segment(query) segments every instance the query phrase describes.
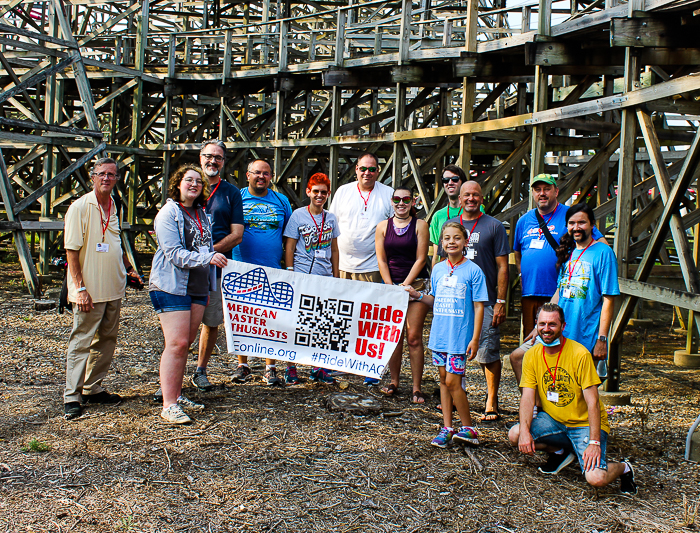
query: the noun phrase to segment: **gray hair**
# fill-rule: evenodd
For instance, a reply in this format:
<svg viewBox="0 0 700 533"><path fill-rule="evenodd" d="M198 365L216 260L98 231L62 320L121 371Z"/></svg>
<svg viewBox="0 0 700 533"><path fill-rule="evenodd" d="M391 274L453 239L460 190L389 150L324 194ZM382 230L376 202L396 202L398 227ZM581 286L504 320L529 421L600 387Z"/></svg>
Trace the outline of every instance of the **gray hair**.
<svg viewBox="0 0 700 533"><path fill-rule="evenodd" d="M200 155L202 155L206 146L211 145L215 145L222 149L224 154L224 159L226 156L226 147L224 142L218 139L212 139L205 141L202 145L200 149Z"/></svg>
<svg viewBox="0 0 700 533"><path fill-rule="evenodd" d="M93 165L90 171L90 176L96 175L96 169L103 165L114 164L117 168L117 179L121 178L117 161L112 158L108 157L103 157L96 160Z"/></svg>

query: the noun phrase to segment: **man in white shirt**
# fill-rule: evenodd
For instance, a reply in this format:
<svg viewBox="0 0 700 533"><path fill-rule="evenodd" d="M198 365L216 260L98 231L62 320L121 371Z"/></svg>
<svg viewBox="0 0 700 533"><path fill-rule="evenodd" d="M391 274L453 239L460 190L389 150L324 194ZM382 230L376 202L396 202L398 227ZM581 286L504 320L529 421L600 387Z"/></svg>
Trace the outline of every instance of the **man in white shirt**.
<svg viewBox="0 0 700 533"><path fill-rule="evenodd" d="M366 153L357 158L356 169L357 181L339 187L333 198L329 211L336 216L340 232L338 239L340 278L381 283L382 279L380 274L375 251L375 233L377 225L393 215L391 200L393 189L377 181L379 170L378 160L374 154Z"/></svg>

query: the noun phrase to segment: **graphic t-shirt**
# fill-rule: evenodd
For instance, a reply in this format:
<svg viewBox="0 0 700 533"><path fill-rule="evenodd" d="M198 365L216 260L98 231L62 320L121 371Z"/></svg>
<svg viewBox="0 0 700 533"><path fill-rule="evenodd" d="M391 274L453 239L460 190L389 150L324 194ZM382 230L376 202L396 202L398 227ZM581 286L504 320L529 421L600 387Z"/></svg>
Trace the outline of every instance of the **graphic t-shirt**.
<svg viewBox="0 0 700 533"><path fill-rule="evenodd" d="M393 215L391 200L393 189L376 181L372 193L365 192L359 193L357 182L352 182L338 188L333 198L329 211L336 216L340 232L338 240L339 254L339 267L341 271L356 273L379 271L375 248L375 235L377 224ZM363 198L367 201L366 210Z"/></svg>
<svg viewBox="0 0 700 533"><path fill-rule="evenodd" d="M294 210L284 232L284 236L297 240L294 255L294 271L332 277L331 248L332 240L340 235L335 215L324 210L322 214L314 216L309 213L308 208L304 207ZM321 237L319 240L319 230L321 230Z"/></svg>
<svg viewBox="0 0 700 533"><path fill-rule="evenodd" d="M605 244L593 242L586 251L574 249L571 258L561 267L558 280L559 296L558 304L564 311L566 324L563 335L580 343L591 352L599 335L599 326L603 300L603 296L615 296L620 294L616 258L611 248Z"/></svg>
<svg viewBox="0 0 700 533"><path fill-rule="evenodd" d="M447 261L439 262L432 271L431 280L431 294L435 299L433 307L433 316L428 347L432 350L452 354L464 354L474 332L474 309L473 302L487 302L488 294L485 277L480 268L471 261L466 260L455 268L451 277Z"/></svg>
<svg viewBox="0 0 700 533"><path fill-rule="evenodd" d="M549 244L540 229L534 208L519 219L516 226L513 249L521 254L521 272L522 296L529 297L551 297L556 291L558 274L556 270L556 252ZM559 243L561 236L567 231L566 222L566 215L569 207L559 203L555 210L543 217L554 240ZM598 229L594 227L592 231L594 241L599 239L603 236Z"/></svg>
<svg viewBox="0 0 700 533"><path fill-rule="evenodd" d="M482 214L478 220L465 220L458 216L447 221L450 222L461 222L469 234L469 241L468 246L465 250L465 255L475 263L483 272L486 279L488 294L488 300L484 305L492 305L496 304L497 292L498 272L496 262L496 257L507 256L510 252L510 247L506 230L502 223L489 215ZM438 252L441 257L446 257L440 242Z"/></svg>
<svg viewBox="0 0 700 533"><path fill-rule="evenodd" d="M581 344L567 337L557 364L558 353L546 356L546 363L543 357L543 345L537 344L526 352L523 359L522 374L519 386L536 390L544 410L552 418L568 427L582 427L589 426L587 405L582 390L592 386L598 386L601 382L596 371L591 355ZM605 409L600 401L601 421L601 429L609 434L610 430ZM556 403L547 399L547 392L552 386L553 376L556 380L554 385L559 398Z"/></svg>
<svg viewBox="0 0 700 533"><path fill-rule="evenodd" d="M283 231L292 213L291 205L286 197L269 189L265 197L259 197L252 195L246 187L241 192L243 206L244 234L241 243L233 249L232 259L253 264L275 268L280 268L283 250L282 245Z"/></svg>
<svg viewBox="0 0 700 533"><path fill-rule="evenodd" d="M215 244L230 234L232 224L244 224L241 193L237 187L222 179L213 189L206 206L206 212L212 226L212 233L213 243ZM232 258L232 250L224 253L227 258ZM217 266L217 271L220 276L220 270Z"/></svg>
<svg viewBox="0 0 700 533"><path fill-rule="evenodd" d="M212 240L210 226L201 220L206 216L203 209L197 209L180 206L183 211L184 223L184 236L185 248L189 251L199 252L201 248L205 248L208 253ZM200 267L190 268L187 287L187 295L197 297L209 296L209 282L210 266L206 265ZM201 233L199 226L201 222Z"/></svg>

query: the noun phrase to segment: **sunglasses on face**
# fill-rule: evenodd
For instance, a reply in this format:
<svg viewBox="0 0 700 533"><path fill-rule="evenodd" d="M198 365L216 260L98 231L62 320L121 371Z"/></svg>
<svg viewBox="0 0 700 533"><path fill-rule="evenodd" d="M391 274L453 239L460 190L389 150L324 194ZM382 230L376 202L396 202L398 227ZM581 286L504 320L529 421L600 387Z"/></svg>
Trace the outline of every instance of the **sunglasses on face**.
<svg viewBox="0 0 700 533"><path fill-rule="evenodd" d="M450 183L448 182L458 183L460 180L461 179L457 176L453 176L449 177L442 177L442 183L445 184Z"/></svg>
<svg viewBox="0 0 700 533"><path fill-rule="evenodd" d="M310 190L311 195L316 196L326 196L328 195L328 191L326 190L312 190L314 189Z"/></svg>
<svg viewBox="0 0 700 533"><path fill-rule="evenodd" d="M402 203L407 205L411 203L413 198L409 197L404 197L394 196L392 197L392 201L395 205L399 205L402 201Z"/></svg>
<svg viewBox="0 0 700 533"><path fill-rule="evenodd" d="M375 166L370 167L366 167L362 166L360 167L358 167L361 172L365 172L368 171L372 173L376 172L378 169L378 167L373 167Z"/></svg>

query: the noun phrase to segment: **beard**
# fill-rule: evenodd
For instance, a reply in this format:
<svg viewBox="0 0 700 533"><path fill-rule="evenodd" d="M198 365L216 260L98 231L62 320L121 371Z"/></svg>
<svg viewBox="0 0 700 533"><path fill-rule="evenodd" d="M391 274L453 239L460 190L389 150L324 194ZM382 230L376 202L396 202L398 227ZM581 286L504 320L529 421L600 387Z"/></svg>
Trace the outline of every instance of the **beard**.
<svg viewBox="0 0 700 533"><path fill-rule="evenodd" d="M212 178L217 176L221 173L220 172L218 168L215 169L208 166L205 166L203 169L204 174L209 178Z"/></svg>
<svg viewBox="0 0 700 533"><path fill-rule="evenodd" d="M583 242L587 241L591 234L591 232L587 232L584 230L578 230L571 233L572 238L574 238L574 240L579 242Z"/></svg>

